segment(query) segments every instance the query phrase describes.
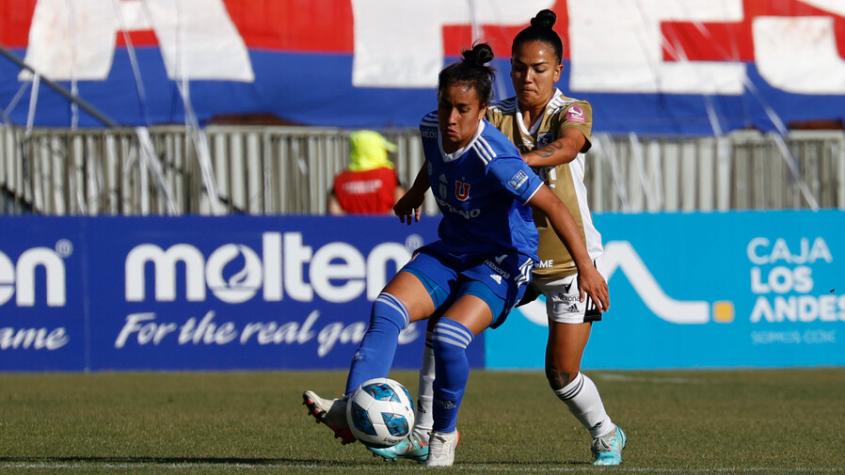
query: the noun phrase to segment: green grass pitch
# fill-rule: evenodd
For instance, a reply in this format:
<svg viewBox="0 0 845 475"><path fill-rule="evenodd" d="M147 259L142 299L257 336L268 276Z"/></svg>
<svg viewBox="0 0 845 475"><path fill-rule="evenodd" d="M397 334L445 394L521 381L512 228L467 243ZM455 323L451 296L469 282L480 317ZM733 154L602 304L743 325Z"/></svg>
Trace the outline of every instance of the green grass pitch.
<svg viewBox="0 0 845 475"><path fill-rule="evenodd" d="M845 368L804 370L649 372L590 372L602 392L609 414L626 429L629 439L623 467L604 469L591 467L588 435L547 388L543 375L535 372L516 373L475 371L471 377L458 425L463 435L453 471L472 473L597 472L674 473L845 473ZM309 388L328 395L341 391L345 376L342 372L247 373L0 374L0 473L388 473L426 470L411 461L389 464L372 457L360 444L341 446L326 428L311 421L301 403L301 392ZM415 391L417 378L409 371L392 375Z"/></svg>

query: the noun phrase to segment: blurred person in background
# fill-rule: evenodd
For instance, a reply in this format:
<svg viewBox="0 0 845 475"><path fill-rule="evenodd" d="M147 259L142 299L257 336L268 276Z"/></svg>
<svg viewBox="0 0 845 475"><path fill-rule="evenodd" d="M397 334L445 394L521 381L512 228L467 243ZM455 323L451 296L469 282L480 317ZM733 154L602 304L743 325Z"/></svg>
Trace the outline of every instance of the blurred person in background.
<svg viewBox="0 0 845 475"><path fill-rule="evenodd" d="M393 165L387 154L396 151L396 145L390 142L377 132L369 130L362 130L351 133L349 137L350 152L348 168L335 177L328 203L328 213L332 215L357 214L387 214L391 212L395 203L405 191L401 186Z"/></svg>
<svg viewBox="0 0 845 475"><path fill-rule="evenodd" d="M603 253L601 236L593 225L584 184L585 154L591 146L592 110L589 102L567 97L555 86L562 72L563 43L553 28L557 16L551 10L543 10L532 19L530 25L518 33L512 44L511 77L516 96L491 105L487 110L486 119L518 147L524 160L541 176L548 187L565 205L577 222L579 235L585 240L590 258L594 263ZM532 290L545 296L549 330L546 352L545 371L551 389L590 434L593 463L597 465L619 465L622 461L622 451L626 444L626 434L609 418L595 383L580 371L582 356L590 335L592 323L601 320L601 307L580 299L578 270L571 254L550 225L548 216L535 208L534 220L539 233L539 265L534 267ZM427 347L424 352L415 429L416 437L425 438L432 425L432 390L436 372L433 352ZM407 443L380 450L379 454L388 460L406 456Z"/></svg>
<svg viewBox="0 0 845 475"><path fill-rule="evenodd" d="M422 247L389 283L374 301L369 327L351 362L344 398L325 399L308 390L302 395L311 415L329 427L344 442L354 442L346 417L347 398L366 380L389 375L400 332L412 322L438 315L426 344L435 357L437 377L433 385L432 432L423 439L414 434L400 442L404 455L432 466L452 466L458 441L457 418L470 372L466 350L473 338L486 329L500 326L524 293L536 258L537 234L530 208L539 209L549 217L549 223L569 247L579 270L579 290L603 309L608 305L607 284L594 266L573 218L559 199L525 163L516 147L484 118L492 90L493 70L486 65L493 57L492 49L484 43L462 53L465 59L442 70L438 82L438 109L422 118L420 129L425 160L411 189L397 203L394 210L403 222L417 221L426 191L431 187L443 216L438 231L439 240ZM378 454L384 449L368 448Z"/></svg>

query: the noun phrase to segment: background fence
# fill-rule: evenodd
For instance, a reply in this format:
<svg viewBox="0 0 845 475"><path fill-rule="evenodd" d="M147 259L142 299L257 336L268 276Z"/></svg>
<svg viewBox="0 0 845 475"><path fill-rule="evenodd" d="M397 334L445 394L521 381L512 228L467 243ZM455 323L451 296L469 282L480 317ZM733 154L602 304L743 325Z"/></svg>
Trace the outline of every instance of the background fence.
<svg viewBox="0 0 845 475"><path fill-rule="evenodd" d="M596 135L588 159L587 185L593 211L700 211L742 209L845 208L845 133L840 131L792 132L784 143L779 136L743 131L721 137L679 138ZM144 214L211 214L215 210L206 192L195 146L196 141L181 127L157 127L149 130L156 161L143 160L136 129L104 130L26 129L8 126L0 128L0 210L10 213L30 211L49 215ZM323 214L334 175L345 167L348 152L347 131L331 128L210 126L205 130L221 212L257 214ZM401 182L410 184L424 159L416 130L392 130L384 133L399 146L395 158ZM435 214L436 207L430 194L424 211Z"/></svg>

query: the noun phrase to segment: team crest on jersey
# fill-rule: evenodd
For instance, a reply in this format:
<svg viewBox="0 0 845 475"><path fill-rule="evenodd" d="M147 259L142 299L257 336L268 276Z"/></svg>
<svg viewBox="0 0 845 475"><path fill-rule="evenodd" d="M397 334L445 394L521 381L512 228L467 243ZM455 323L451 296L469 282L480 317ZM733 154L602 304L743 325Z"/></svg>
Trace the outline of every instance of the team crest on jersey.
<svg viewBox="0 0 845 475"><path fill-rule="evenodd" d="M455 196L457 200L461 201L465 201L469 198L470 188L470 184L456 179L455 186Z"/></svg>
<svg viewBox="0 0 845 475"><path fill-rule="evenodd" d="M565 121L572 123L585 123L586 121L584 110L580 106L576 105L572 105L567 111L565 115Z"/></svg>

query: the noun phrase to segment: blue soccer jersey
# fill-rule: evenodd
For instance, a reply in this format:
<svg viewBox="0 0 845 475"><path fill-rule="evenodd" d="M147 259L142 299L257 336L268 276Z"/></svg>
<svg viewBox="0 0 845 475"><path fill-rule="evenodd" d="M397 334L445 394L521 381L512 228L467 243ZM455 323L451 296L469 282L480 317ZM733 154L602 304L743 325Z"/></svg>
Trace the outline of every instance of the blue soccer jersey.
<svg viewBox="0 0 845 475"><path fill-rule="evenodd" d="M538 236L530 208L527 203L544 183L523 160L515 146L499 131L485 120L481 122L476 134L466 147L449 155L443 150L435 111L425 116L420 125L423 148L428 167L429 182L434 196L443 216L438 232L442 246L452 259L468 262L498 254L517 252L536 260Z"/></svg>

